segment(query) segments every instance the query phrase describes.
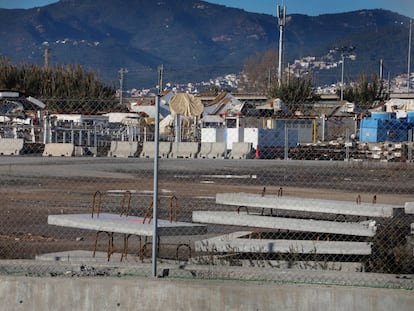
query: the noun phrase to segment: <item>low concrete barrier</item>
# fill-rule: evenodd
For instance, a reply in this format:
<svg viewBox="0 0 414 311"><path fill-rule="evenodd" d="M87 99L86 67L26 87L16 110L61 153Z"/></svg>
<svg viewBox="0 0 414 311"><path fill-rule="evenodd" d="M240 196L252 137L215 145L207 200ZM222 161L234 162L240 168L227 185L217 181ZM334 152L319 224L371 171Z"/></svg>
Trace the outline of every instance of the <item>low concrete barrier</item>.
<svg viewBox="0 0 414 311"><path fill-rule="evenodd" d="M216 143L212 143L212 149L208 156L208 158L217 159L222 159L226 158L227 151L226 144L223 142L214 142Z"/></svg>
<svg viewBox="0 0 414 311"><path fill-rule="evenodd" d="M169 155L167 156L170 158L196 158L197 155L199 151L199 144L196 142L173 142L172 145L171 151Z"/></svg>
<svg viewBox="0 0 414 311"><path fill-rule="evenodd" d="M0 138L0 155L19 155L21 150L23 149L24 141L23 139L4 138Z"/></svg>
<svg viewBox="0 0 414 311"><path fill-rule="evenodd" d="M202 158L204 159L209 157L207 156L211 153L212 149L212 142L202 142L200 147L200 151L198 155L198 158Z"/></svg>
<svg viewBox="0 0 414 311"><path fill-rule="evenodd" d="M47 143L49 144L45 144L45 147L43 152L43 156L65 156L70 157L73 155L74 151L74 146L73 144L65 143Z"/></svg>
<svg viewBox="0 0 414 311"><path fill-rule="evenodd" d="M0 276L0 297L2 304L8 311L29 310L33 311L56 310L139 310L143 311L162 310L264 310L284 311L311 310L384 311L394 310L403 311L413 311L414 297L412 290L395 289L309 284L282 284L270 282L243 282L219 280L186 280L170 278L157 279L130 277L83 277L79 278L55 277L22 277Z"/></svg>
<svg viewBox="0 0 414 311"><path fill-rule="evenodd" d="M404 207L406 215L407 214L414 214L414 202L406 202Z"/></svg>
<svg viewBox="0 0 414 311"><path fill-rule="evenodd" d="M140 157L143 158L154 158L154 142L144 142L143 145L142 152L141 150Z"/></svg>
<svg viewBox="0 0 414 311"><path fill-rule="evenodd" d="M200 151L198 155L199 158L216 159L222 159L226 158L227 151L225 142L202 142L201 145Z"/></svg>
<svg viewBox="0 0 414 311"><path fill-rule="evenodd" d="M171 151L171 142L159 142L159 157L162 158L168 158L169 155Z"/></svg>
<svg viewBox="0 0 414 311"><path fill-rule="evenodd" d="M253 153L252 143L248 142L233 142L232 147L232 149L229 155L229 159L249 159L254 157L254 151Z"/></svg>
<svg viewBox="0 0 414 311"><path fill-rule="evenodd" d="M155 149L155 145L153 141L148 141L143 143L143 148L141 154L140 152L140 157L145 158L154 158ZM159 142L159 157L162 158L167 158L169 155L171 151L171 142Z"/></svg>
<svg viewBox="0 0 414 311"><path fill-rule="evenodd" d="M113 157L122 157L126 158L131 157L135 157L138 153L138 149L139 145L138 142L120 141L111 141L111 145L110 150L108 154L108 156Z"/></svg>

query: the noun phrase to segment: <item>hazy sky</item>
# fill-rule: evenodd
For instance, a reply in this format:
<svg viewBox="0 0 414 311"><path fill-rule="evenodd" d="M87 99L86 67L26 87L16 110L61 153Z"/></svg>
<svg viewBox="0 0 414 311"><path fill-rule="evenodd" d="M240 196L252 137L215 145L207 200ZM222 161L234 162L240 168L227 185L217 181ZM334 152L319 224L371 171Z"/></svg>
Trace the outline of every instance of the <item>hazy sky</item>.
<svg viewBox="0 0 414 311"><path fill-rule="evenodd" d="M327 13L347 12L362 9L374 9L378 8L387 9L401 14L410 17L414 18L414 0L277 0L211 0L207 2L221 4L230 7L234 7L241 8L247 11L276 15L276 5L286 5L288 14L297 13L311 15L317 15ZM30 8L38 6L42 6L58 1L56 0L0 0L0 8Z"/></svg>

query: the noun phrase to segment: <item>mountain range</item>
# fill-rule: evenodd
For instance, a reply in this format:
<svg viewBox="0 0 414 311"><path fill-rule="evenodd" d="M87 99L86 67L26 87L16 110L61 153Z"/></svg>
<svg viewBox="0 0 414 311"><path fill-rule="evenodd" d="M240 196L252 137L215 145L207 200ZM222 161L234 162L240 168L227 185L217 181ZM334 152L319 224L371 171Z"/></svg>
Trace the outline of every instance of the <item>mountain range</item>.
<svg viewBox="0 0 414 311"><path fill-rule="evenodd" d="M25 10L17 9L0 9L0 55L9 57L13 63L34 63L43 65L45 61L45 50L49 50L47 56L49 65L80 64L86 69L95 72L104 80L118 84L120 68L128 69L123 87L130 88L152 87L157 84L157 67L163 63L165 70L164 80L178 83L205 80L227 73L239 73L245 59L257 53L278 47L279 35L278 21L275 16L247 12L242 10L195 0L61 0L56 3L42 7ZM355 77L362 72L369 73L378 72L378 62L383 59L385 72L393 74L407 72L408 30L409 18L387 10L363 10L345 13L310 16L297 14L287 15L284 44L284 59L286 64L305 56L324 56L332 49L345 46L355 46L356 60L347 64L347 76ZM340 74L337 70L316 72L319 82L328 83L338 81Z"/></svg>

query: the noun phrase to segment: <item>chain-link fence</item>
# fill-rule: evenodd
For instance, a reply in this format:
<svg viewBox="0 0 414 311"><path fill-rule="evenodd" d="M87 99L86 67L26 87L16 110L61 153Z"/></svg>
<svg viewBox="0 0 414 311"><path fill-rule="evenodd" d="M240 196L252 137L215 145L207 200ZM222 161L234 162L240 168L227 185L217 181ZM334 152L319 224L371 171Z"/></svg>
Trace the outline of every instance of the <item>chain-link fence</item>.
<svg viewBox="0 0 414 311"><path fill-rule="evenodd" d="M34 114L24 123L11 119L2 123L0 145L1 202L0 217L0 273L64 275L151 275L153 251L157 251L158 275L196 278L226 278L414 288L414 240L414 167L412 163L412 131L410 118L401 119L383 115L361 118L357 116L338 118L276 118L238 115L234 117L224 116L207 124L203 119L185 120L179 127L175 118L160 127L158 170L158 202L154 203L154 118L137 113L87 114L53 114L42 111ZM156 217L158 237L153 245L154 217ZM154 205L158 208L158 216L153 213Z"/></svg>

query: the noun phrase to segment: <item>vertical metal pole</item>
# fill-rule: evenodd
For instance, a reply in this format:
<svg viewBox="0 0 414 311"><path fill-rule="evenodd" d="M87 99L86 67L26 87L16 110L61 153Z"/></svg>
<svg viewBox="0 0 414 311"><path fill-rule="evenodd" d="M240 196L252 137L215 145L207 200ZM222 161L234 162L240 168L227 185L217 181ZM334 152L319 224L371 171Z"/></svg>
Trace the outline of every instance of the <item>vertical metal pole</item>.
<svg viewBox="0 0 414 311"><path fill-rule="evenodd" d="M340 96L340 100L343 101L344 85L344 64L345 60L343 52L342 55L342 62L341 79L341 87Z"/></svg>
<svg viewBox="0 0 414 311"><path fill-rule="evenodd" d="M346 128L346 135L345 133L346 138L345 142L346 150L346 161L349 161L349 147L350 143L349 136L349 128Z"/></svg>
<svg viewBox="0 0 414 311"><path fill-rule="evenodd" d="M408 63L407 80L407 93L410 93L410 84L411 66L411 48L412 42L411 44L412 36L412 23L413 25L412 19L410 19L409 32L409 38L408 55Z"/></svg>
<svg viewBox="0 0 414 311"><path fill-rule="evenodd" d="M279 49L278 62L279 60L278 67L278 85L281 86L282 82L282 73L283 53L283 33L286 22L286 6L283 6L283 8L278 5L277 8L277 14L279 29Z"/></svg>
<svg viewBox="0 0 414 311"><path fill-rule="evenodd" d="M96 124L94 127L94 146L96 149L95 148L96 154L97 156L97 133Z"/></svg>
<svg viewBox="0 0 414 311"><path fill-rule="evenodd" d="M160 97L158 94L155 99L156 112L155 123L154 151L154 175L153 180L154 178L153 191L153 226L152 249L152 273L153 277L157 277L157 257L158 249L157 247L158 235L158 184L159 148L159 107Z"/></svg>
<svg viewBox="0 0 414 311"><path fill-rule="evenodd" d="M182 132L181 125L181 118L180 114L176 114L175 119L175 142L181 142L181 130Z"/></svg>
<svg viewBox="0 0 414 311"><path fill-rule="evenodd" d="M155 99L155 116L154 151L154 161L153 194L153 226L152 249L152 273L153 277L157 277L157 266L158 244L158 178L159 156L159 115L160 97L162 80L163 70L162 66L159 70L159 86L160 86L158 94Z"/></svg>
<svg viewBox="0 0 414 311"><path fill-rule="evenodd" d="M322 142L325 142L325 128L326 124L325 123L326 119L324 118L326 118L325 114L322 114Z"/></svg>
<svg viewBox="0 0 414 311"><path fill-rule="evenodd" d="M285 129L284 138L285 142L284 155L284 160L288 160L288 151L289 147L288 138L289 140L288 134L287 119L285 122Z"/></svg>

